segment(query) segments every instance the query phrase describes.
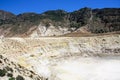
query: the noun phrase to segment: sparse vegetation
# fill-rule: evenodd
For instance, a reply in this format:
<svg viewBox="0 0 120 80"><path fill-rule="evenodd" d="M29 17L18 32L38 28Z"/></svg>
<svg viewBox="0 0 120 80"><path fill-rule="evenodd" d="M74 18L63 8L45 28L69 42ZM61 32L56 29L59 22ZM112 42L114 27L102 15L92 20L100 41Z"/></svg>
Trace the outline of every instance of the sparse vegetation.
<svg viewBox="0 0 120 80"><path fill-rule="evenodd" d="M13 69L8 66L7 66L4 68L8 71L14 72L13 71Z"/></svg>

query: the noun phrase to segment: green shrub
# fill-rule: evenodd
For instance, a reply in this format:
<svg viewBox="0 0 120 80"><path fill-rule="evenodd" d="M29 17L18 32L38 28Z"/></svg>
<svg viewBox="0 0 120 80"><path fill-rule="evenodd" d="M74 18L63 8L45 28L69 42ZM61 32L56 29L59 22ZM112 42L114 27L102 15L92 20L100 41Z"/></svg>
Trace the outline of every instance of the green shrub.
<svg viewBox="0 0 120 80"><path fill-rule="evenodd" d="M16 80L25 80L22 76L18 75L16 78Z"/></svg>
<svg viewBox="0 0 120 80"><path fill-rule="evenodd" d="M13 77L13 74L9 73L6 75L9 77Z"/></svg>
<svg viewBox="0 0 120 80"><path fill-rule="evenodd" d="M0 69L0 77L6 76L5 75L7 71L5 69L1 70L3 69Z"/></svg>
<svg viewBox="0 0 120 80"><path fill-rule="evenodd" d="M9 78L9 80L16 80L14 79L16 78L13 77Z"/></svg>

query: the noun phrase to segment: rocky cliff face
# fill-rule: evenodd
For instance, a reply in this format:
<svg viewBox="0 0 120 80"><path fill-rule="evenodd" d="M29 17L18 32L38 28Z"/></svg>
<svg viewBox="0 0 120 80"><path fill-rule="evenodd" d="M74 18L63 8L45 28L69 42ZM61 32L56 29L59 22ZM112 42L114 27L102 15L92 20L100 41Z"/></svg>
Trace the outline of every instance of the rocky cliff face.
<svg viewBox="0 0 120 80"><path fill-rule="evenodd" d="M82 9L72 12L69 13L65 11L61 10L53 10L45 12L41 14L31 13L25 13L17 15L11 14L13 13L6 12L1 10L0 13L0 35L2 35L6 37L20 36L21 37L28 37L32 35L41 36L56 36L65 34L70 33L76 32L81 32L81 28L83 29L84 27L84 32L95 33L105 33L109 32L120 31L120 13L120 9L118 8L112 8L96 9L86 8L82 8Z"/></svg>

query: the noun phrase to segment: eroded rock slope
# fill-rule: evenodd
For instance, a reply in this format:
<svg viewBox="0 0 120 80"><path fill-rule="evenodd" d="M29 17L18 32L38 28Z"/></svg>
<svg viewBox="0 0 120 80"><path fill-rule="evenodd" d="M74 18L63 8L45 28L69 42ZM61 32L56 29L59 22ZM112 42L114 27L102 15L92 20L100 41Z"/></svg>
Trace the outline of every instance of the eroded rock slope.
<svg viewBox="0 0 120 80"><path fill-rule="evenodd" d="M11 62L9 58L5 58L4 56L0 55L0 80L46 80L46 78L41 77L33 72L33 71L27 69L19 64L16 63L12 61Z"/></svg>

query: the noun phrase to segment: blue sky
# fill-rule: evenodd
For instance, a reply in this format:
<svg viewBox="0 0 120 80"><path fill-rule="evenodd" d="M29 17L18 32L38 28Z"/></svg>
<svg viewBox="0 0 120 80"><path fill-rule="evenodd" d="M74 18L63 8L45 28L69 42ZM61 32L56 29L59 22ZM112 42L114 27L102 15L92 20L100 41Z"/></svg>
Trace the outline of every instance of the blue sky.
<svg viewBox="0 0 120 80"><path fill-rule="evenodd" d="M41 13L48 10L52 10L61 9L65 10L69 12L76 10L77 10L84 7L97 8L120 8L120 0L0 0L0 10L5 10L13 13L16 14L27 12L32 12Z"/></svg>

